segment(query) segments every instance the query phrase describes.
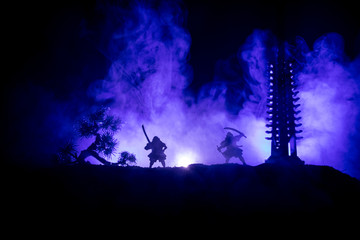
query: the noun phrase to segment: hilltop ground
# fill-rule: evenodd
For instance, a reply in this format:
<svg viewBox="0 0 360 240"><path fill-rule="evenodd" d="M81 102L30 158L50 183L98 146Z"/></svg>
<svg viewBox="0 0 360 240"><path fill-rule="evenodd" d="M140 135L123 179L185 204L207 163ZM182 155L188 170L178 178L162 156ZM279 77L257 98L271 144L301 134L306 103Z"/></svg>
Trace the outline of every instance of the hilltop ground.
<svg viewBox="0 0 360 240"><path fill-rule="evenodd" d="M257 219L263 222L276 218L286 221L293 219L333 219L337 221L346 217L357 217L360 213L360 181L330 167L307 165L294 167L263 164L256 166L244 166L236 164L205 165L195 164L185 168L153 168L97 166L93 165L79 166L62 166L51 168L28 170L13 168L9 171L3 199L11 216L25 216L29 219L33 216L41 216L45 219L82 217L83 218L98 216L104 222L109 216L128 223L146 222L156 225L161 222L167 223L184 219L188 222L207 222L238 223L250 219Z"/></svg>

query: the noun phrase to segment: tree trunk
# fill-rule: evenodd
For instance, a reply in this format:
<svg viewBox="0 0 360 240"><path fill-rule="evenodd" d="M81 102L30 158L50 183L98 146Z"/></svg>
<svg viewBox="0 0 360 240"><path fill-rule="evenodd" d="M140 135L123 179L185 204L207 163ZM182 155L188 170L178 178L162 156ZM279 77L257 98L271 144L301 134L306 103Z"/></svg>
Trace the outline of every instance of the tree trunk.
<svg viewBox="0 0 360 240"><path fill-rule="evenodd" d="M80 164L84 164L85 163L85 159L90 156L94 157L96 159L101 163L105 165L111 165L111 162L108 161L101 157L100 157L98 153L92 150L87 149L82 151L81 150L80 156L79 154L78 160Z"/></svg>

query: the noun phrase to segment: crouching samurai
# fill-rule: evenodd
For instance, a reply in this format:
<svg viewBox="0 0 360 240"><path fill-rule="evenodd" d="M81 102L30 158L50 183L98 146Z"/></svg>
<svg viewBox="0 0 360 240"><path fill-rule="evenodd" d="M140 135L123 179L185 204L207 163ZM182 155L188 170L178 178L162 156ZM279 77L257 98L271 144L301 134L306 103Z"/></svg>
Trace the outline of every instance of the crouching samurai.
<svg viewBox="0 0 360 240"><path fill-rule="evenodd" d="M235 136L230 132L228 132L225 138L220 144L217 148L219 152L223 155L225 159L225 163L229 163L230 158L234 157L239 159L243 164L243 165L247 165L242 155L243 151L241 148L243 146L238 146L237 143L240 139L242 137L246 137L243 133L235 129L231 128L224 128L235 131L240 134ZM220 151L224 148L226 148L225 151Z"/></svg>

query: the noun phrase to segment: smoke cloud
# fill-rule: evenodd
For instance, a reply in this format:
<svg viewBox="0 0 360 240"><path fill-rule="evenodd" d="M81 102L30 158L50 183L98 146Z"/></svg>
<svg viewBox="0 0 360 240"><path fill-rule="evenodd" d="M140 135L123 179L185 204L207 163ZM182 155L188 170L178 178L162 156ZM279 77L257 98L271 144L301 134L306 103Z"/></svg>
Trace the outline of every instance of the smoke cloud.
<svg viewBox="0 0 360 240"><path fill-rule="evenodd" d="M84 35L90 34L97 48L110 62L106 76L102 80L92 81L87 90L87 96L79 90L71 92L73 97L61 101L48 89L39 87L15 94L12 100L20 113L13 119L23 116L19 130L15 127L8 130L11 141L16 142L14 130L25 132L28 137L19 142L27 153L37 155L44 151L51 152L74 132L74 126L77 118L99 105L109 106L112 114L117 116L124 122L116 137L118 141L117 153L127 151L135 154L139 166L146 167L150 164L147 156L150 152L144 150L146 140L141 127L143 123L151 140L156 135L168 146L166 166L185 166L192 163L217 164L226 161L216 148L227 134L223 127L231 127L239 130L247 136L238 142L242 145L244 158L248 165L262 164L270 155L270 142L265 139L267 79L266 75L267 63L265 53L271 43L275 38L269 31L255 30L243 43L239 43L239 50L227 58L218 60L215 66L207 66L214 69L213 81L203 86L200 92L191 95L188 90L193 78L192 68L189 63L190 55L191 37L186 27L186 10L180 1L163 1L143 2L131 1L127 6L100 5L99 9L105 13L99 24L95 24L96 31L86 31L86 22L83 31ZM360 177L360 154L358 147L360 140L359 88L360 80L360 56L352 60L345 55L342 36L335 33L329 33L316 40L312 47L308 47L303 39L298 38L294 47L300 70L295 75L300 93L303 139L298 141L298 155L306 164L329 165L354 176ZM80 139L76 139L79 152L88 147L93 139ZM34 135L39 141L38 145L31 144ZM36 111L27 109L26 104L35 106ZM119 154L115 154L111 160L116 161ZM89 159L92 163L97 164L96 160ZM241 162L232 158L230 162ZM83 87L89 82L81 82ZM161 164L155 163L155 167Z"/></svg>
<svg viewBox="0 0 360 240"><path fill-rule="evenodd" d="M112 113L119 116L125 123L117 136L119 143L118 151L130 151L136 155L139 166L148 166L147 153L144 149L146 142L140 125L145 125L150 138L156 135L167 144L167 166L185 166L191 163L217 164L225 161L216 148L225 137L224 127L232 127L244 132L247 138L242 138L239 144L243 146L245 159L248 164L253 165L261 164L270 154L270 143L265 138L266 97L267 89L265 50L274 37L269 31L255 30L235 54L227 59L220 59L215 67L215 73L213 82L204 86L198 96L190 95L185 91L192 79L192 69L188 63L191 37L184 25L186 15L178 3L161 2L156 8L142 4L131 5L131 15L127 14L123 26L112 33L109 45L112 52L113 60L106 79L94 83L89 89L89 93L100 102L111 102ZM308 164L329 165L356 176L359 154L354 146L359 135L357 123L359 100L359 60L351 61L344 54L342 36L332 33L319 38L310 49L302 39L298 38L296 50L302 60L300 71L296 75L300 93L304 139L298 142L298 155Z"/></svg>
<svg viewBox="0 0 360 240"><path fill-rule="evenodd" d="M204 163L208 164L223 163L223 158L216 148L224 138L226 133L223 128L227 126L237 128L249 137L240 142L244 147L244 157L249 164L258 164L264 161L269 154L268 144L265 139L265 125L259 114L254 114L253 109L257 109L259 104L249 102L244 105L241 113L235 114L228 110L231 105L243 104L246 94L240 100L236 100L237 94L229 97L229 90L226 79L219 75L217 81L220 85L209 85L198 98L188 95L184 91L192 79L192 70L188 64L189 52L191 41L190 35L184 27L184 14L178 5L162 2L158 8L152 8L142 5L133 5L131 16L127 16L128 20L123 27L112 35L111 45L116 47L117 54L109 70L108 77L93 84L88 91L99 101L112 102L112 112L120 117L124 122L123 128L116 137L120 140L118 151L129 151L135 153L139 166L148 166L147 153L144 149L146 141L141 128L141 124L145 125L150 138L156 135L169 146L167 151L167 166L185 166L191 163ZM255 79L253 75L259 75L265 66L257 45L248 47L237 58L244 58L249 62L251 79ZM251 93L251 88L247 81L242 81ZM262 88L257 79L252 81ZM259 51L258 56L254 56L253 51Z"/></svg>
<svg viewBox="0 0 360 240"><path fill-rule="evenodd" d="M359 134L355 128L359 125L356 121L359 115L359 60L351 61L345 56L343 46L343 40L341 36L335 33L329 33L316 40L312 50L308 50L307 46L302 45L303 53L305 57L305 65L302 71L298 75L299 86L302 108L303 138L299 145L299 154L307 163L325 165L329 165L341 170L348 172L356 171L359 162L353 162L354 155L358 159L358 152L351 146L359 143L351 137Z"/></svg>

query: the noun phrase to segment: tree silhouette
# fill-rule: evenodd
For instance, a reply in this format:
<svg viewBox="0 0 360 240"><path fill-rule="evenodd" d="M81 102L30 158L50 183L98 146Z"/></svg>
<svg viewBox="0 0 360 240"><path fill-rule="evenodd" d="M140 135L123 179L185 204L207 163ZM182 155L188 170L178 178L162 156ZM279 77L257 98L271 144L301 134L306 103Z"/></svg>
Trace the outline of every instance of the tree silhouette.
<svg viewBox="0 0 360 240"><path fill-rule="evenodd" d="M125 151L121 153L118 160L118 164L122 166L129 166L133 164L136 164L136 158L134 154L129 154L131 153Z"/></svg>
<svg viewBox="0 0 360 240"><path fill-rule="evenodd" d="M116 151L117 140L113 137L116 132L120 130L121 120L113 116L108 114L108 108L102 107L101 108L85 117L80 121L77 129L81 137L89 138L95 136L95 141L86 149L81 151L78 157L79 163L85 163L85 159L90 156L94 157L96 159L100 162L105 165L109 165L113 164L101 156L109 157Z"/></svg>
<svg viewBox="0 0 360 240"><path fill-rule="evenodd" d="M109 114L108 108L102 107L96 111L87 115L78 122L77 127L77 131L82 138L95 138L94 142L86 149L82 150L78 156L74 144L70 142L60 149L57 155L57 162L61 164L75 164L73 163L85 164L88 157L93 157L101 163L105 165L120 165L125 166L130 165L126 162L136 163L136 159L134 155L127 152L121 152L118 163L113 163L107 160L110 156L114 155L118 141L114 138L114 134L120 130L121 123L122 123L120 119L114 116Z"/></svg>
<svg viewBox="0 0 360 240"><path fill-rule="evenodd" d="M56 156L55 160L57 164L72 164L77 162L78 157L77 152L75 148L76 146L70 140L68 143L63 146L65 147L61 147L56 155Z"/></svg>

